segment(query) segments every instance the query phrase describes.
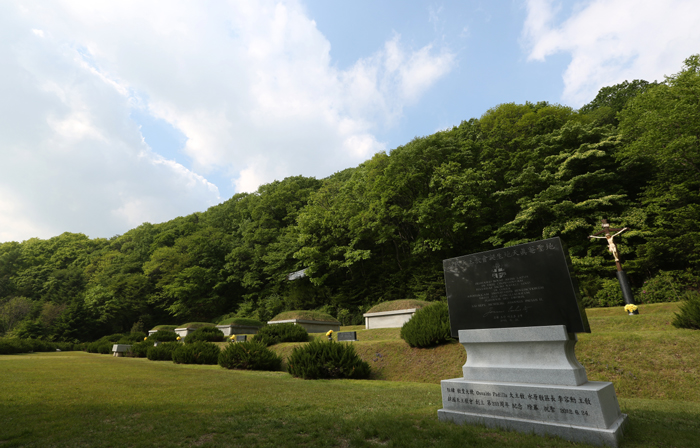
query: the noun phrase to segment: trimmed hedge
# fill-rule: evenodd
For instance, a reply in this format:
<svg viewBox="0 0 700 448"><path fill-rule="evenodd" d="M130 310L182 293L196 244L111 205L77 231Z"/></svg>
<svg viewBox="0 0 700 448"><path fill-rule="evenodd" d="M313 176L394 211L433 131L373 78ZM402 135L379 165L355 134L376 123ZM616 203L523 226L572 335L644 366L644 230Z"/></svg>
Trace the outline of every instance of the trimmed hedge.
<svg viewBox="0 0 700 448"><path fill-rule="evenodd" d="M131 351L129 356L134 357L143 358L147 357L147 353L148 349L154 346L153 342L147 341L142 341L131 344Z"/></svg>
<svg viewBox="0 0 700 448"><path fill-rule="evenodd" d="M184 340L185 343L188 344L200 341L205 342L222 342L225 336L223 332L216 328L208 327L202 327L187 335Z"/></svg>
<svg viewBox="0 0 700 448"><path fill-rule="evenodd" d="M205 364L212 365L217 364L219 356L221 351L218 346L210 342L196 341L196 342L185 344L179 344L179 346L172 351L172 359L175 363L182 364Z"/></svg>
<svg viewBox="0 0 700 448"><path fill-rule="evenodd" d="M281 369L282 358L267 348L265 344L261 342L248 341L237 343L229 343L223 351L219 355L218 360L218 364L222 367L229 369L262 370L271 371L276 371Z"/></svg>
<svg viewBox="0 0 700 448"><path fill-rule="evenodd" d="M177 340L178 334L173 331L165 330L159 330L150 336L148 336L147 341L152 342L150 343L157 342L172 342Z"/></svg>
<svg viewBox="0 0 700 448"><path fill-rule="evenodd" d="M81 348L81 344L75 344L67 342L53 342L36 339L4 338L0 338L0 354L12 354L36 352L47 352L59 350L62 351L71 351Z"/></svg>
<svg viewBox="0 0 700 448"><path fill-rule="evenodd" d="M352 345L328 341L315 340L307 344L295 347L287 362L289 373L296 377L307 379L334 379L338 378L365 379L369 378L371 371L369 364L361 359L356 353Z"/></svg>
<svg viewBox="0 0 700 448"><path fill-rule="evenodd" d="M452 341L450 327L448 307L447 303L439 302L416 311L412 317L401 329L400 336L412 347L417 347L421 348L430 347L446 343Z"/></svg>
<svg viewBox="0 0 700 448"><path fill-rule="evenodd" d="M260 329L257 334L253 336L252 341L256 342L260 342L268 346L283 342L307 342L309 339L309 335L305 328L291 323L280 324L268 325Z"/></svg>
<svg viewBox="0 0 700 448"><path fill-rule="evenodd" d="M678 313L674 313L675 315L672 325L678 328L682 328L700 330L700 294L696 292L697 293L689 293L681 304Z"/></svg>
<svg viewBox="0 0 700 448"><path fill-rule="evenodd" d="M208 322L191 322L183 324L175 328L188 328L196 330L205 327L215 327L216 325L212 323Z"/></svg>
<svg viewBox="0 0 700 448"><path fill-rule="evenodd" d="M163 342L155 346L149 347L146 355L149 360L154 361L172 361L172 354L175 349L181 346L181 344L177 342Z"/></svg>

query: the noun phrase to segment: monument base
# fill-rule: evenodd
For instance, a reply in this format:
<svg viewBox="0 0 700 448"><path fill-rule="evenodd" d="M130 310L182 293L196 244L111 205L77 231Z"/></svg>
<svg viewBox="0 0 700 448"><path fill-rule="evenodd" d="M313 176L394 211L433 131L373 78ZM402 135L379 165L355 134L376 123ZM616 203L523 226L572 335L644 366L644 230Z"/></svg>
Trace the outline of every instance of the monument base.
<svg viewBox="0 0 700 448"><path fill-rule="evenodd" d="M606 382L590 382L577 386L543 385L527 383L506 383L471 381L459 378L442 381L443 409L438 410L438 418L443 421L452 421L459 424L472 423L543 435L547 434L560 437L570 441L617 447L622 438L622 432L627 419L627 414L621 414L612 383Z"/></svg>

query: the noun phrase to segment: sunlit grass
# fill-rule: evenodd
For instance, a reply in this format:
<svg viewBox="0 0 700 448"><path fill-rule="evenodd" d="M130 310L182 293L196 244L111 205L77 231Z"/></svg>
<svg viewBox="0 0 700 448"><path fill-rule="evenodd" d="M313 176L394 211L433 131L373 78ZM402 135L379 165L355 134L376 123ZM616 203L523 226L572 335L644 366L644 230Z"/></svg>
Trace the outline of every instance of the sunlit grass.
<svg viewBox="0 0 700 448"><path fill-rule="evenodd" d="M216 366L193 366L76 352L48 353L0 356L0 447L151 447L201 446L254 447L569 447L574 445L565 441L474 426L459 426L437 421L436 411L441 407L439 379L459 377L466 355L458 342L431 349L412 349L399 338L397 329L380 330L356 330L361 341L353 343L358 353L374 368L374 378L390 381L306 381L292 378L288 373L229 371ZM622 447L697 447L700 439L700 387L697 383L700 347L700 332L665 327L657 317L672 316L673 308L654 307L638 316L617 315L613 310L589 311L593 333L581 335L576 354L586 367L590 380L613 381L622 410L630 416ZM280 344L272 348L279 353L289 353L296 344Z"/></svg>

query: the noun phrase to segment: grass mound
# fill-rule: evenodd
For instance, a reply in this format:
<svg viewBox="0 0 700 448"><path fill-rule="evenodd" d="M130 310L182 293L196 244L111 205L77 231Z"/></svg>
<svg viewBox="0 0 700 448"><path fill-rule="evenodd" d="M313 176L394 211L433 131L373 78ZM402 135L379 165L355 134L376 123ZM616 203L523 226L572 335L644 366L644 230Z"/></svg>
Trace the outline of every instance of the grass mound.
<svg viewBox="0 0 700 448"><path fill-rule="evenodd" d="M410 309L414 308L419 309L429 305L430 302L420 300L412 299L401 299L403 300L398 300L383 302L378 304L371 308L366 312L372 313Z"/></svg>
<svg viewBox="0 0 700 448"><path fill-rule="evenodd" d="M291 311L286 311L279 314L272 318L270 321L290 320L294 319L316 321L322 321L339 322L329 314L318 311L295 310Z"/></svg>
<svg viewBox="0 0 700 448"><path fill-rule="evenodd" d="M189 322L175 328L184 328L197 329L205 327L215 327L216 325L212 323L204 322Z"/></svg>
<svg viewBox="0 0 700 448"><path fill-rule="evenodd" d="M179 328L179 326L177 325L158 325L154 327L153 326L152 330L160 330L173 331L177 328Z"/></svg>
<svg viewBox="0 0 700 448"><path fill-rule="evenodd" d="M233 317L225 319L218 323L218 325L231 325L252 326L261 327L266 324L255 319L245 318Z"/></svg>

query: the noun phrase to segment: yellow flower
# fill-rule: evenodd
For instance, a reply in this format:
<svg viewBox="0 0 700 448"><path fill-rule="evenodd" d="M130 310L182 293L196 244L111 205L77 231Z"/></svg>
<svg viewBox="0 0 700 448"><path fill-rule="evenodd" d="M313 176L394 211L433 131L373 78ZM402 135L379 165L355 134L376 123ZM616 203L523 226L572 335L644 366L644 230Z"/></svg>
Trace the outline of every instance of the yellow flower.
<svg viewBox="0 0 700 448"><path fill-rule="evenodd" d="M230 340L235 340L236 335L235 337L235 335L231 335L230 338Z"/></svg>
<svg viewBox="0 0 700 448"><path fill-rule="evenodd" d="M326 334L326 336L331 336L333 334L333 330L329 330Z"/></svg>
<svg viewBox="0 0 700 448"><path fill-rule="evenodd" d="M180 336L179 336L175 339L179 341L181 338Z"/></svg>
<svg viewBox="0 0 700 448"><path fill-rule="evenodd" d="M637 306L632 304L629 304L624 307L625 311L629 313L629 312L633 312L637 310L638 308Z"/></svg>
<svg viewBox="0 0 700 448"><path fill-rule="evenodd" d="M147 337L144 337L144 341L147 340Z"/></svg>

